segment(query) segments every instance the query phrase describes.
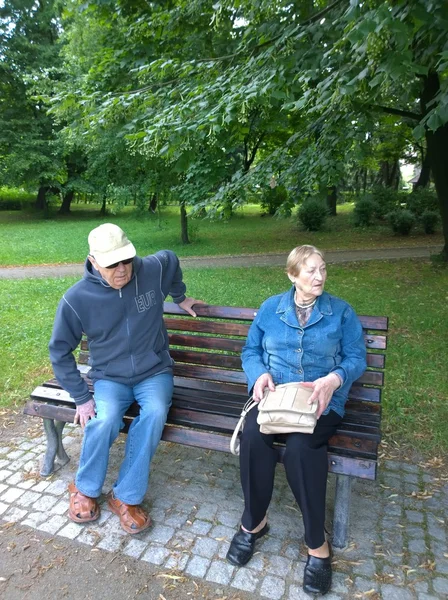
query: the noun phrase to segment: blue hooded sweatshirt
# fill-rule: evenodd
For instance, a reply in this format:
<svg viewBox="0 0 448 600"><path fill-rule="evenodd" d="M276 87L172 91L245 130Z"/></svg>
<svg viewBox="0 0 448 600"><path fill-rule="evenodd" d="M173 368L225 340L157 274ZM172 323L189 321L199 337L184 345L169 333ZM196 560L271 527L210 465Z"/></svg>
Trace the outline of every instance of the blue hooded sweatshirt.
<svg viewBox="0 0 448 600"><path fill-rule="evenodd" d="M89 376L92 380L106 379L133 386L148 377L172 368L173 362L168 349L168 337L163 318L163 304L168 293L177 304L184 300L186 288L177 256L173 252L165 250L144 258L135 257L133 261L133 273L130 282L119 290L110 287L87 258L83 278L68 290L59 303L49 346L50 357L55 375L59 383L72 397L78 406L92 399L92 394L77 368L73 352L79 344L83 333L87 336L90 351Z"/></svg>

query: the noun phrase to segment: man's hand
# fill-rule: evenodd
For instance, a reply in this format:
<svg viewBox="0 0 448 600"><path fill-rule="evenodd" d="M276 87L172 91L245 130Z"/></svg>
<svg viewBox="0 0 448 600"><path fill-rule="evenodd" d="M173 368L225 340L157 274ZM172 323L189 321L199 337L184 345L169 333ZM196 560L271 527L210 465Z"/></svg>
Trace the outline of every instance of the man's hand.
<svg viewBox="0 0 448 600"><path fill-rule="evenodd" d="M203 305L207 305L207 303L203 301L195 299L190 297L186 297L184 301L178 304L178 306L182 308L185 311L194 317L197 317L196 313L192 310L191 306L198 304Z"/></svg>
<svg viewBox="0 0 448 600"><path fill-rule="evenodd" d="M312 404L314 401L318 401L317 419L321 416L328 406L331 400L333 394L341 385L342 381L336 373L331 373L328 375L318 379L313 382L303 382L302 385L309 388L313 389L313 393L308 400L308 404Z"/></svg>
<svg viewBox="0 0 448 600"><path fill-rule="evenodd" d="M76 411L74 421L75 424L79 423L83 429L90 419L95 417L95 402L93 398L87 402L83 404L76 407Z"/></svg>
<svg viewBox="0 0 448 600"><path fill-rule="evenodd" d="M259 402L263 397L265 388L269 388L270 391L275 391L275 386L272 377L270 373L263 373L256 381L253 390L253 401Z"/></svg>

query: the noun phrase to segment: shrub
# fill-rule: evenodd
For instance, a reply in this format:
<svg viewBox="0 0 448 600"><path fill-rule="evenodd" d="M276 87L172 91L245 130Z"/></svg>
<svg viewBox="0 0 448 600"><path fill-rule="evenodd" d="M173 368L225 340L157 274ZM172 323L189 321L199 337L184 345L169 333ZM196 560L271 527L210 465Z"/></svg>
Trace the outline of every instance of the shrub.
<svg viewBox="0 0 448 600"><path fill-rule="evenodd" d="M387 218L387 215L395 210L399 206L401 199L400 193L393 189L384 187L376 186L371 193L371 197L375 204L375 216L381 219Z"/></svg>
<svg viewBox="0 0 448 600"><path fill-rule="evenodd" d="M386 217L391 225L393 231L402 235L409 235L410 232L415 223L416 219L414 214L410 211L406 209L397 209L391 213Z"/></svg>
<svg viewBox="0 0 448 600"><path fill-rule="evenodd" d="M373 220L376 213L377 208L375 203L371 197L365 196L358 200L355 205L353 212L353 219L355 226L361 226L359 227L367 226L371 225Z"/></svg>
<svg viewBox="0 0 448 600"><path fill-rule="evenodd" d="M264 214L272 215L276 214L282 205L287 204L288 199L288 195L287 191L285 187L281 185L277 185L276 187L272 188L269 187L268 189L264 191L260 205L262 209ZM291 213L291 208L287 205L287 212L289 212L289 215L284 215L288 217ZM282 210L283 214L286 211Z"/></svg>
<svg viewBox="0 0 448 600"><path fill-rule="evenodd" d="M439 205L437 195L435 192L426 188L418 188L406 197L406 203L408 210L414 213L417 217L421 217L426 210L437 212Z"/></svg>
<svg viewBox="0 0 448 600"><path fill-rule="evenodd" d="M328 209L324 201L318 198L309 198L303 202L298 211L298 219L307 230L312 231L317 231L321 230L328 215Z"/></svg>
<svg viewBox="0 0 448 600"><path fill-rule="evenodd" d="M434 233L439 220L439 215L437 211L427 209L423 213L420 219L426 234L432 234Z"/></svg>

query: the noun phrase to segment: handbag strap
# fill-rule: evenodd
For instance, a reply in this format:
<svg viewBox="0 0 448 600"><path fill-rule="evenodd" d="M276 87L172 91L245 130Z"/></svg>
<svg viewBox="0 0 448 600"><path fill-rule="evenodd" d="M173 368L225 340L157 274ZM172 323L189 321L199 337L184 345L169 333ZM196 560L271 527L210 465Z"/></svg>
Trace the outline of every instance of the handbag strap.
<svg viewBox="0 0 448 600"><path fill-rule="evenodd" d="M240 449L240 443L238 437L239 432L242 430L247 413L259 403L253 401L253 396L251 396L245 404L243 408L238 422L232 435L230 443L230 449L231 453L235 455L239 455Z"/></svg>

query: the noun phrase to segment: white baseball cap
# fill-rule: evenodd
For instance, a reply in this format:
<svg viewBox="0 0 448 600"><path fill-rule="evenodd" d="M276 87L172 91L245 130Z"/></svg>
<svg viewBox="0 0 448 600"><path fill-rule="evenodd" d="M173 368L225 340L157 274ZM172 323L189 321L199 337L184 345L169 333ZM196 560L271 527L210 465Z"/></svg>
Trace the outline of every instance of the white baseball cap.
<svg viewBox="0 0 448 600"><path fill-rule="evenodd" d="M136 256L135 246L131 243L122 229L116 225L111 223L105 223L92 230L88 236L89 250L91 257L92 255L100 267L107 267L113 264L132 258Z"/></svg>

